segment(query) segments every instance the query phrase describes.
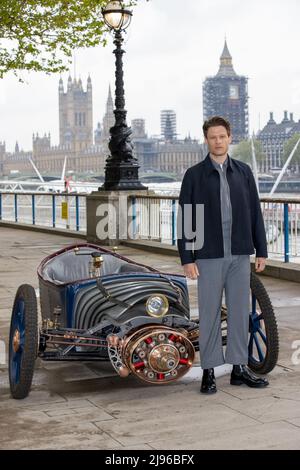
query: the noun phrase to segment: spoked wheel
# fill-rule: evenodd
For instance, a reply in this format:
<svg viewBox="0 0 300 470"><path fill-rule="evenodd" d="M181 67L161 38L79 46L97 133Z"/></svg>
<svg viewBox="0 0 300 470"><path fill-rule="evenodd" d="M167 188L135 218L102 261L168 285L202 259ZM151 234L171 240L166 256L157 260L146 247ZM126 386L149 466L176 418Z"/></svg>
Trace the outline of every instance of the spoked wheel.
<svg viewBox="0 0 300 470"><path fill-rule="evenodd" d="M268 294L263 284L259 278L255 273L251 273L251 309L249 321L248 365L255 372L263 374L269 373L275 366L278 360L279 348L279 340L277 324L273 308Z"/></svg>
<svg viewBox="0 0 300 470"><path fill-rule="evenodd" d="M16 399L21 399L26 397L29 393L31 386L34 370L35 360L37 355L38 337L38 325L37 302L34 287L24 284L19 287L15 297L12 313L9 340L9 378L12 397Z"/></svg>

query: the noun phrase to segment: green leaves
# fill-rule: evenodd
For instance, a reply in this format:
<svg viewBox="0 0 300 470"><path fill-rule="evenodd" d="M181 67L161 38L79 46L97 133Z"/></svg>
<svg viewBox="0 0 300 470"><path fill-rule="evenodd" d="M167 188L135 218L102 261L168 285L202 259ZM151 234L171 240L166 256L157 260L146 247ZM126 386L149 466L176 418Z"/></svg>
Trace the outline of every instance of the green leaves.
<svg viewBox="0 0 300 470"><path fill-rule="evenodd" d="M287 141L284 145L283 162L285 162L291 153L297 142L300 138L300 133L296 133L289 139ZM300 165L300 144L299 144L295 153L290 163L290 166L294 166L296 164Z"/></svg>
<svg viewBox="0 0 300 470"><path fill-rule="evenodd" d="M235 158L244 162L252 166L252 152L251 141L249 140L244 140L239 143L233 150L233 155L232 153L233 158ZM260 141L256 140L254 140L254 144L256 159L258 163L259 163L263 162L266 157L264 153L262 145Z"/></svg>
<svg viewBox="0 0 300 470"><path fill-rule="evenodd" d="M70 65L73 49L92 47L99 45L105 45L107 41L105 36L106 28L102 19L101 8L107 4L107 0L63 0L59 1L49 0L1 0L0 5L0 79L11 70L18 77L21 70L43 71L47 73L67 71ZM136 1L124 2L129 6L136 5Z"/></svg>

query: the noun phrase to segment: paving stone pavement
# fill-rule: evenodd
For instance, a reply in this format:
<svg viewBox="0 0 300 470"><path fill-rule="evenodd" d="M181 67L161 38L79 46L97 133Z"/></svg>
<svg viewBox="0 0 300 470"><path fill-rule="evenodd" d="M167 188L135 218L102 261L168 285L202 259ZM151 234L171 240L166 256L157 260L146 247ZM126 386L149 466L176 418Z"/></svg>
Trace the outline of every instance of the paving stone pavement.
<svg viewBox="0 0 300 470"><path fill-rule="evenodd" d="M281 350L278 365L269 376L270 386L260 390L251 389L245 386L237 387L229 386L229 366L218 373L218 393L211 397L199 394L201 371L198 362L191 372L179 381L165 387L146 385L131 377L123 379L116 375L109 364L83 363L47 363L37 360L32 390L28 398L14 401L10 396L6 364L0 364L0 449L108 449L112 450L163 449L300 449L300 365L294 365L291 360L293 342L298 340L300 345L300 284L263 277L263 281L274 305L279 325ZM24 282L38 286L36 269L42 258L56 250L75 241L55 235L16 230L0 227L0 340L6 344L12 304L17 287ZM183 272L178 258L120 246L120 253L143 263L156 266L167 272ZM196 281L189 281L189 289L192 312L197 312Z"/></svg>

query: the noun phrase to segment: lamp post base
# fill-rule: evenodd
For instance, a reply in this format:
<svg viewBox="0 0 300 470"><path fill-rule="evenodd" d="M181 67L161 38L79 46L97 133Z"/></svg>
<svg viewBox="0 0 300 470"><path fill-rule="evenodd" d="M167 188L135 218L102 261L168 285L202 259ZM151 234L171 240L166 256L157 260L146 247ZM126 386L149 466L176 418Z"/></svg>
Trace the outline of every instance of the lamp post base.
<svg viewBox="0 0 300 470"><path fill-rule="evenodd" d="M86 199L87 221L87 241L101 245L115 246L126 240L135 239L135 226L138 225L137 216L135 211L140 209L134 209L132 197L146 196L150 197L156 195L154 191L149 190L147 191L127 190L123 190L118 191L114 190L108 191L103 190L89 194Z"/></svg>
<svg viewBox="0 0 300 470"><path fill-rule="evenodd" d="M130 190L148 190L148 187L144 186L139 180L138 172L139 166L138 164L134 164L132 161L124 162L113 162L113 164L106 166L105 171L105 181L103 185L97 189L100 191L107 191Z"/></svg>

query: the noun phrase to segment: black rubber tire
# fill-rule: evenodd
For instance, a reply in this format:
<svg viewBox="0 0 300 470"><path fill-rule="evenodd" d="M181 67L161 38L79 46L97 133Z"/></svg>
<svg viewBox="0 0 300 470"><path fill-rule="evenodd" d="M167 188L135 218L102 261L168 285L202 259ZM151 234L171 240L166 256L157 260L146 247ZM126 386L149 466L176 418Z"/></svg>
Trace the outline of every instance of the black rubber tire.
<svg viewBox="0 0 300 470"><path fill-rule="evenodd" d="M261 280L256 274L252 272L251 275L250 285L252 293L254 294L260 307L260 308L265 326L266 338L266 352L264 360L261 362L254 362L249 356L248 366L255 372L261 374L266 374L273 370L277 363L279 352L279 337L276 319L273 307L268 294Z"/></svg>
<svg viewBox="0 0 300 470"><path fill-rule="evenodd" d="M28 396L32 382L38 346L38 318L37 301L35 291L33 287L24 283L18 289L15 297L9 337L9 377L11 394L14 399L22 399ZM20 300L24 302L24 344L22 349L20 365L20 371L18 383L15 383L13 376L12 369L13 345L14 326L13 317L17 304Z"/></svg>

